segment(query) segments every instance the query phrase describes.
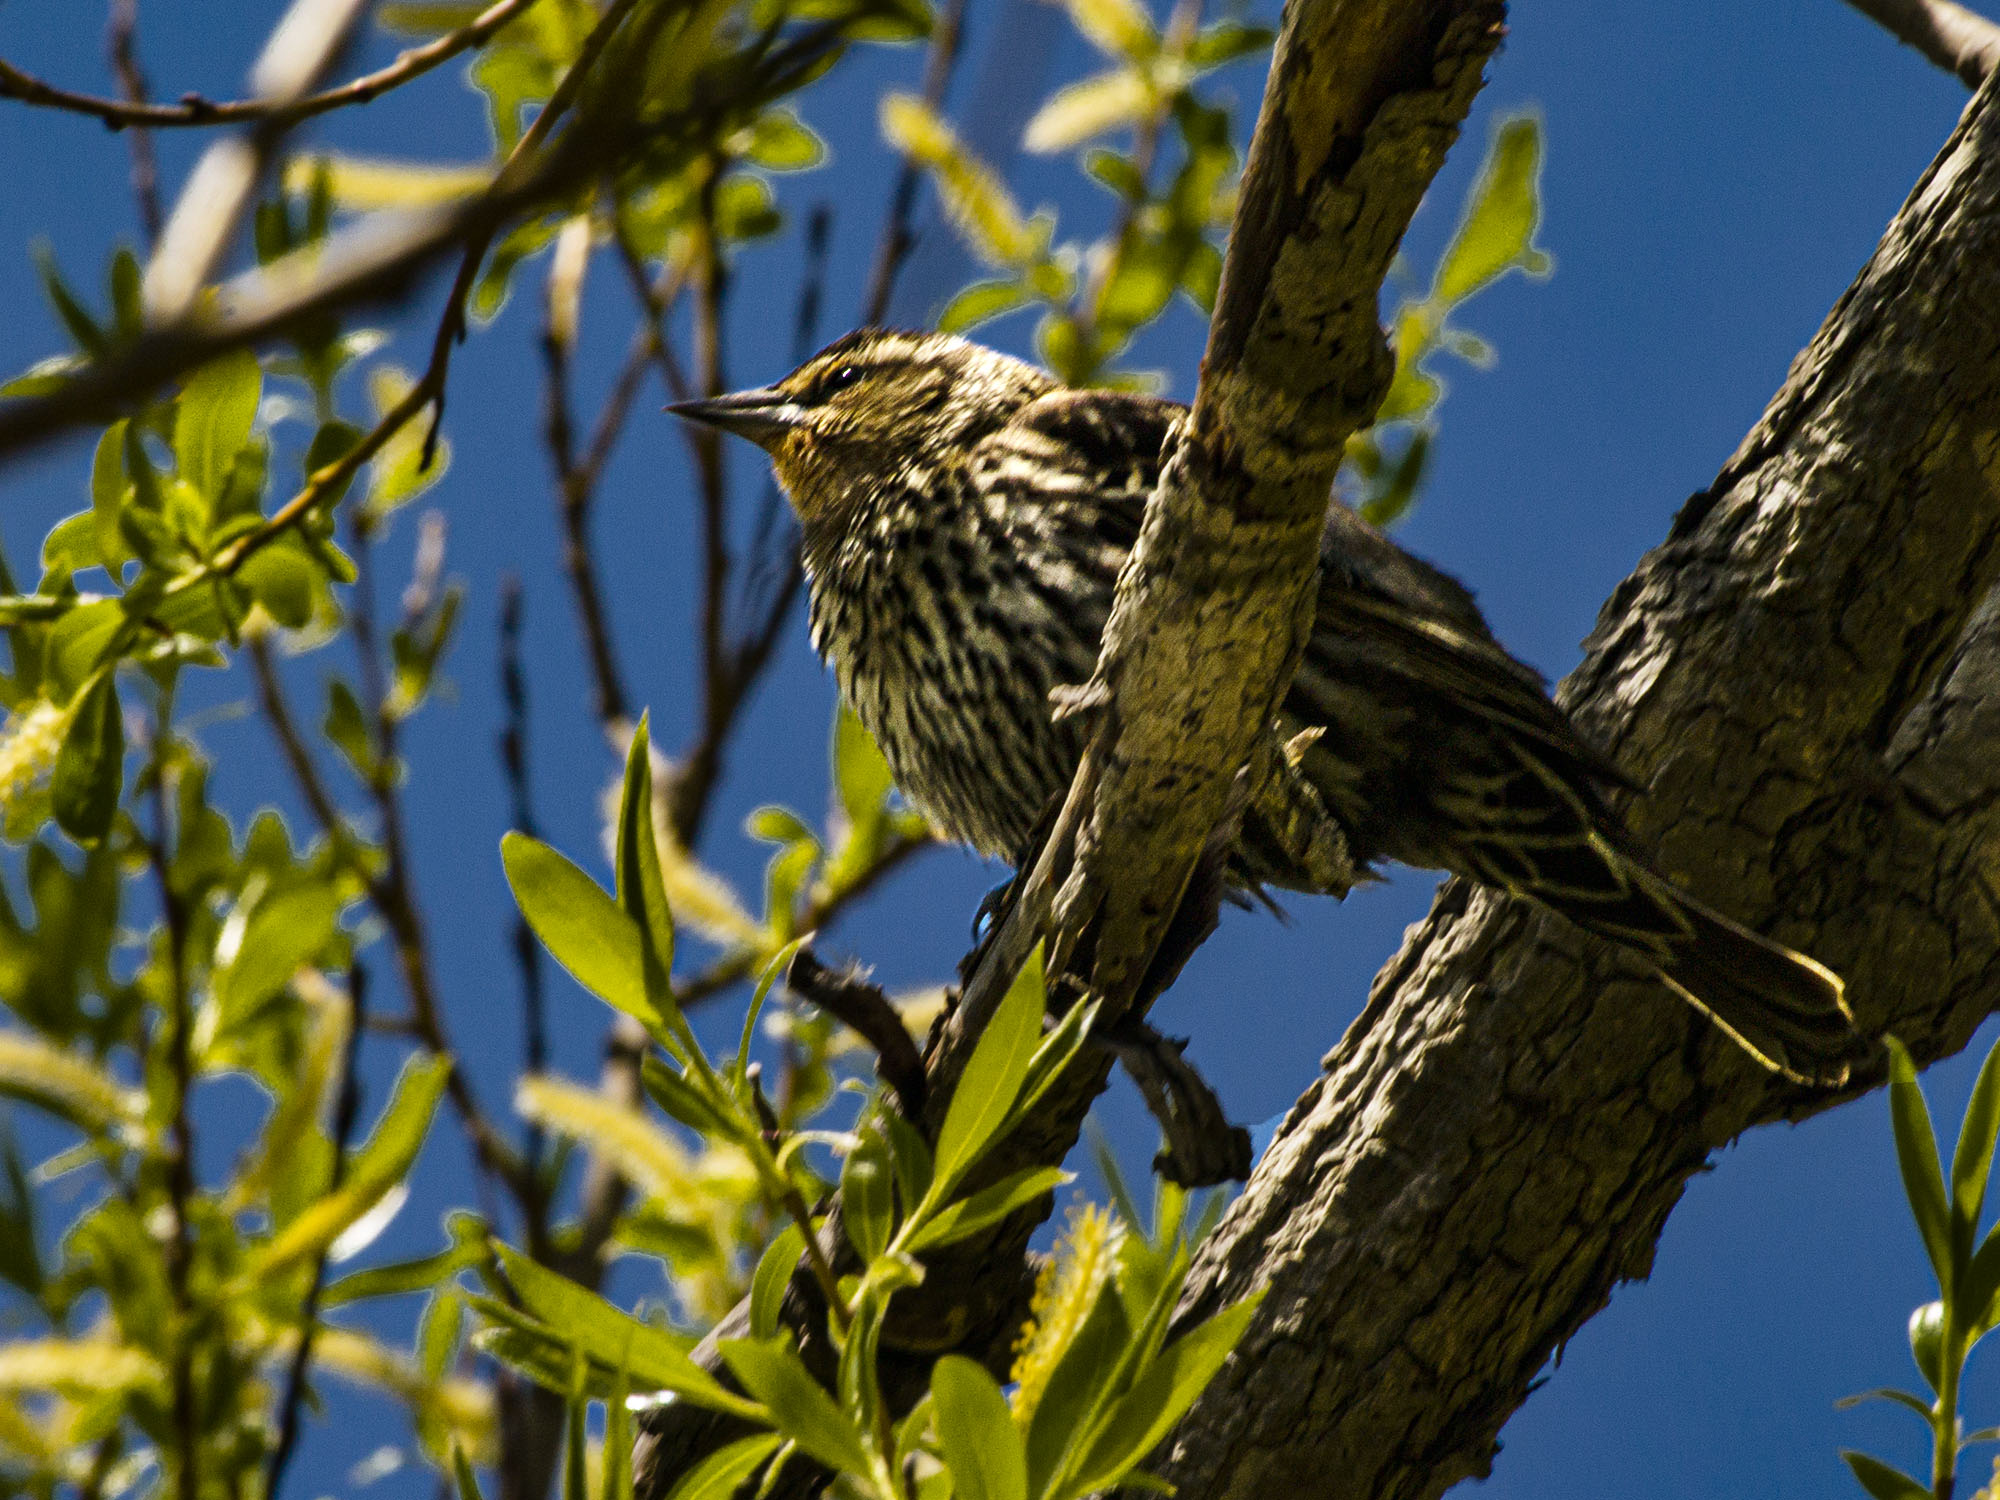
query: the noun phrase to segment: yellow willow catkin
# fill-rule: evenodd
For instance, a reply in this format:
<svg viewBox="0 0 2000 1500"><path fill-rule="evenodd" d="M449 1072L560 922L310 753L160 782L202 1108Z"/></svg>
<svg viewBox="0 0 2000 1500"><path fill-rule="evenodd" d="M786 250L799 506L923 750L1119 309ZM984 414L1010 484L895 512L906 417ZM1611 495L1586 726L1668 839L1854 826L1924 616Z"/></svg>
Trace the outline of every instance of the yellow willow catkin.
<svg viewBox="0 0 2000 1500"><path fill-rule="evenodd" d="M1016 1343L1016 1358L1011 1377L1016 1386L1011 1408L1017 1424L1025 1430L1057 1364L1082 1328L1115 1267L1122 1230L1108 1209L1085 1203L1073 1212L1067 1229L1037 1281L1030 1316Z"/></svg>
<svg viewBox="0 0 2000 1500"><path fill-rule="evenodd" d="M40 698L29 709L12 714L0 728L0 814L10 810L55 764L70 716L70 710Z"/></svg>

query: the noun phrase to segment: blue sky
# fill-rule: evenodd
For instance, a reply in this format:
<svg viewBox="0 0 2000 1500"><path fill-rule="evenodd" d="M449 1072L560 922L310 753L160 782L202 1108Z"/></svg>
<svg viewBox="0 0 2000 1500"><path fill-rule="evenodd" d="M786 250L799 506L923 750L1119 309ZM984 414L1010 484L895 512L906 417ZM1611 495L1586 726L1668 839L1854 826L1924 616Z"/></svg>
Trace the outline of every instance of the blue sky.
<svg viewBox="0 0 2000 1500"><path fill-rule="evenodd" d="M1686 0L1670 8L1546 0L1521 4L1466 135L1410 235L1411 262L1431 264L1495 115L1533 106L1547 124L1544 241L1557 263L1548 283L1506 282L1462 319L1499 349L1493 372L1453 371L1429 488L1400 539L1474 586L1502 640L1555 678L1569 668L1604 596L1730 454L1952 125L1965 90L1833 0ZM1505 1431L1490 1497L1854 1494L1834 1450L1859 1445L1915 1468L1924 1449L1915 1420L1894 1411L1834 1412L1839 1395L1916 1380L1901 1335L1908 1310L1929 1295L1920 1249L1902 1210L1879 1097L1801 1126L1754 1132L1693 1183L1666 1230L1650 1281L1621 1289ZM408 735L415 860L430 907L453 1021L494 1099L519 1058L496 841L507 820L495 759L494 584L509 569L527 586L535 794L546 837L582 855L596 849L596 797L612 766L589 718L580 651L561 580L540 421L534 299L519 298L460 355L448 428L458 456L431 501L449 517L451 570L471 585L467 620L448 667L456 687ZM1259 1122L1289 1105L1363 1001L1371 975L1426 906L1434 877L1415 872L1339 904L1294 900L1290 923L1234 913L1159 1009L1238 1119ZM669 746L686 736L697 706L683 638L694 609L689 475L680 441L650 392L605 480L596 520L618 640L633 690ZM87 122L0 109L0 364L17 369L59 346L24 247L44 239L78 281L94 285L113 243L134 234L122 140ZM775 798L818 812L831 690L796 623L755 706L710 827L709 857L754 891L764 851L737 831L748 809ZM836 205L828 336L852 318L892 169L874 136L872 94L887 81L909 87L921 62L911 51L860 55L808 95L804 112L835 148L829 168L784 186L788 203ZM999 871L945 851L894 880L827 945L868 960L891 986L942 978L962 948L971 910ZM143 50L157 93L235 94L278 0L141 0ZM486 151L479 109L451 72L319 131L352 150L473 160ZM105 88L99 14L76 0L3 0L0 57L78 87ZM783 373L795 279L795 234L746 252L732 315L731 375L746 385ZM978 0L959 100L1020 96L1089 66L1087 50L1052 22L1049 46L989 48L997 0ZM0 475L0 535L19 566L53 520L85 503L85 451L71 444ZM203 733L226 767L221 793L239 811L288 796L258 725L220 717ZM618 366L628 326L622 287L606 265L586 297L578 380L585 405ZM395 1432L358 1402L353 1426L315 1434L301 1461L313 1493L348 1492L344 1467ZM1017 190L1087 230L1101 223L1106 200L1065 163L1020 162ZM383 1247L411 1254L435 1242L434 1204L454 1201L462 1162L442 1148L426 1157L416 1199ZM564 981L553 998L558 1066L592 1072L603 1016ZM1204 329L1186 308L1148 337L1139 357L1190 394ZM1143 1165L1154 1138L1134 1095L1121 1087L1102 1114L1122 1157ZM1954 1125L1972 1069L1960 1058L1927 1076L1934 1103ZM1972 1425L2000 1419L2000 1387L1976 1358L1965 1398ZM963 270L933 236L912 282L945 287ZM178 182L196 142L186 135L161 140L167 182ZM429 316L418 314L398 340L399 357L420 364ZM404 568L413 529L405 522L388 545L391 580ZM214 707L246 695L234 675L201 689ZM324 665L308 659L292 673L299 694L314 693ZM997 324L993 341L1020 348L1028 325ZM755 495L753 454L739 452L741 493ZM1258 80L1238 82L1246 131ZM408 1476L373 1492L422 1493ZM377 37L362 62L394 51Z"/></svg>

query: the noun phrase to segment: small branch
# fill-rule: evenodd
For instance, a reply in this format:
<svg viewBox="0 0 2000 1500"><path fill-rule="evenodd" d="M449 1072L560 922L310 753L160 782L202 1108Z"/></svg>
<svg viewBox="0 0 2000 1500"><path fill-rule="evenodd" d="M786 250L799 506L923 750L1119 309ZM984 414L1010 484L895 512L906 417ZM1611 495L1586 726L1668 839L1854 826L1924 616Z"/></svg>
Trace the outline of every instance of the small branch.
<svg viewBox="0 0 2000 1500"><path fill-rule="evenodd" d="M799 948L785 975L786 984L801 997L836 1018L860 1035L878 1054L878 1073L896 1091L902 1114L913 1120L921 1118L926 1087L922 1058L901 1015L882 989L853 969L833 970L821 963L810 947Z"/></svg>
<svg viewBox="0 0 2000 1500"><path fill-rule="evenodd" d="M501 580L499 631L500 680L505 719L498 748L510 796L511 826L533 837L538 827L533 813L528 765L528 707L526 677L521 650L523 595L518 577L510 572ZM541 947L517 908L511 927L511 943L520 979L523 1029L524 1071L531 1076L546 1071L547 1039ZM528 1179L538 1184L546 1143L540 1125L531 1123L524 1143Z"/></svg>
<svg viewBox="0 0 2000 1500"><path fill-rule="evenodd" d="M150 91L137 54L137 0L113 0L106 44L111 64L128 105L145 106ZM144 127L134 128L128 138L133 193L149 250L157 245L163 226L163 213L159 197L157 163L150 132Z"/></svg>
<svg viewBox="0 0 2000 1500"><path fill-rule="evenodd" d="M601 466L607 460L643 376L645 352L635 348L600 414L587 457L580 463L575 456L569 390L569 355L576 337L576 313L589 244L590 218L581 215L571 220L560 235L548 278L542 347L546 374L545 435L556 477L559 516L564 536L564 557L595 688L595 714L608 733L629 719L628 699L622 683L589 535L589 512Z"/></svg>
<svg viewBox="0 0 2000 1500"><path fill-rule="evenodd" d="M166 961L169 969L168 1068L174 1090L165 1176L172 1223L166 1259L175 1320L170 1376L173 1422L179 1454L178 1490L182 1500L198 1500L201 1493L201 1431L193 1365L194 1311L191 1287L193 1246L188 1209L196 1193L190 1100L194 1079L191 1041L194 1019L186 972L189 914L172 876L173 829L167 760L171 731L173 688L171 678L161 687L149 765L155 829L146 851L157 886L167 944Z"/></svg>
<svg viewBox="0 0 2000 1500"><path fill-rule="evenodd" d="M1248 1131L1230 1121L1216 1093L1183 1056L1186 1040L1166 1037L1143 1021L1130 1018L1104 1035L1101 1042L1115 1054L1139 1090L1165 1137L1165 1144L1154 1160L1154 1169L1166 1179L1185 1187L1205 1187L1248 1178L1251 1166L1251 1141Z"/></svg>
<svg viewBox="0 0 2000 1500"><path fill-rule="evenodd" d="M349 613L359 667L362 707L372 731L374 772L368 785L382 829L382 869L368 881L371 899L389 929L418 1036L427 1050L449 1063L445 1089L471 1140L476 1159L486 1174L508 1185L525 1209L534 1194L520 1159L478 1103L460 1056L450 1041L431 966L423 916L416 899L395 766L398 750L398 721L386 709L388 694L374 622L371 530L359 512L350 533L356 568L355 599Z"/></svg>
<svg viewBox="0 0 2000 1500"><path fill-rule="evenodd" d="M897 278L916 242L910 224L923 174L918 164L906 156L896 178L862 306L862 324L879 325L886 318ZM940 108L961 50L965 0L953 0L939 16L933 30L922 90L924 101L934 113Z"/></svg>
<svg viewBox="0 0 2000 1500"><path fill-rule="evenodd" d="M1853 8L1880 24L1901 42L1913 48L1937 66L1956 75L1968 88L1977 88L2000 64L2000 25L1950 0L1847 0Z"/></svg>
<svg viewBox="0 0 2000 1500"><path fill-rule="evenodd" d="M796 924L798 931L821 931L830 925L837 917L916 853L934 846L934 840L927 836L900 840L888 847L865 873L837 896L825 896L810 902ZM676 987L676 1002L684 1009L690 1009L753 975L770 956L768 950L744 947L725 955L695 977Z"/></svg>
<svg viewBox="0 0 2000 1500"><path fill-rule="evenodd" d="M146 103L144 90L127 91L125 100L98 97L54 87L0 60L0 95L31 106L55 109L97 118L112 129L174 128L279 121L287 125L334 109L368 102L427 73L465 51L481 45L529 7L536 0L501 0L465 26L422 46L405 49L386 67L329 90L286 102L261 97L220 103L189 92L176 104Z"/></svg>
<svg viewBox="0 0 2000 1500"><path fill-rule="evenodd" d="M279 1500L286 1471L295 1449L328 1259L324 1249L316 1258L313 1276L301 1309L299 1341L293 1355L280 1408L279 1436L270 1459L264 1491L265 1500ZM360 1043L366 1027L367 970L357 962L349 970L349 1026L333 1123L333 1151L328 1194L338 1193L344 1181L347 1152L358 1116L361 1090L358 1069Z"/></svg>

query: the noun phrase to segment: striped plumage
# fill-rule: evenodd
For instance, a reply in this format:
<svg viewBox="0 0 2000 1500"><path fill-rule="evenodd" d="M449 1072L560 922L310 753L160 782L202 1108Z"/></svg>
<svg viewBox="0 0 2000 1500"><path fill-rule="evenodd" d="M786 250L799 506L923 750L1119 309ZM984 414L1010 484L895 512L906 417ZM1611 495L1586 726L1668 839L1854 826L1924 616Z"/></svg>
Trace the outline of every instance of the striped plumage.
<svg viewBox="0 0 2000 1500"><path fill-rule="evenodd" d="M843 695L880 743L905 794L946 835L1016 862L1047 803L1068 784L1080 753L1077 723L1053 715L1050 692L1090 678L1121 561L1133 546L1167 439L1186 408L1144 395L1069 391L1036 368L957 338L864 330L838 341L774 387L676 408L765 445L802 523L814 644L834 669ZM1329 508L1315 627L1273 733L1290 747L1247 811L1232 871L1240 884L1340 893L1382 859L1450 870L1539 902L1636 953L1767 1064L1802 1080L1839 1081L1858 1046L1836 976L1707 909L1651 870L1599 790L1620 780L1549 698L1539 677L1496 644L1468 593L1336 503Z"/></svg>

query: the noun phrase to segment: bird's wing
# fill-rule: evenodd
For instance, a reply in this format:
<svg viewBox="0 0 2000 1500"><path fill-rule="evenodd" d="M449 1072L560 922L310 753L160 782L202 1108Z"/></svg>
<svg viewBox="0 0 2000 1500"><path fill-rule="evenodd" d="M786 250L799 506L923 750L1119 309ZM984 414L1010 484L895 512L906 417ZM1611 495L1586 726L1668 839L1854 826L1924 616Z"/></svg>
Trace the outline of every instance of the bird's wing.
<svg viewBox="0 0 2000 1500"><path fill-rule="evenodd" d="M1059 506L1069 513L1064 519L1086 521L1081 530L1123 553L1135 545L1146 502L1157 484L1165 442L1187 408L1155 397L1118 392L1059 390L1025 405L1008 424L982 440L972 460L986 494L1020 514L1034 506Z"/></svg>
<svg viewBox="0 0 2000 1500"><path fill-rule="evenodd" d="M1579 734L1566 714L1551 701L1541 675L1509 654L1493 637L1469 592L1449 576L1407 553L1338 501L1330 509L1322 550L1322 572L1315 625L1315 646L1347 658L1363 657L1369 667L1447 696L1461 710L1523 740L1564 769L1604 784L1625 785L1628 780Z"/></svg>

